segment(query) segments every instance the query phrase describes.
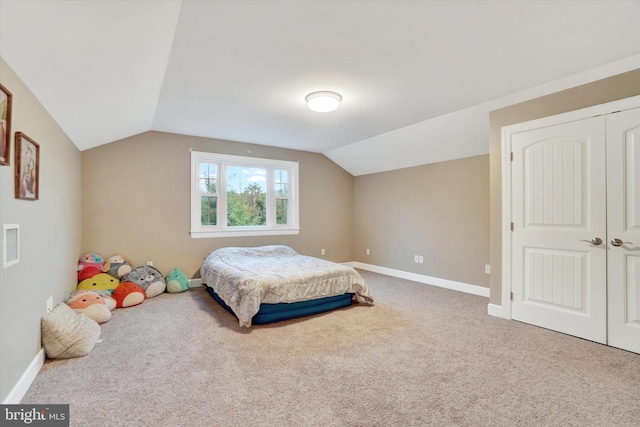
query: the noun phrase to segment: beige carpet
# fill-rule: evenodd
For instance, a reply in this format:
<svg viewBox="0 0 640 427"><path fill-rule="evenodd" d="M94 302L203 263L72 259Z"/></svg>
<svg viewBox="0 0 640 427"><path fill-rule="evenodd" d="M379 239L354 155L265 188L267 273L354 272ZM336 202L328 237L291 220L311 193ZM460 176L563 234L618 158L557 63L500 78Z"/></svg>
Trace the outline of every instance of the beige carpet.
<svg viewBox="0 0 640 427"><path fill-rule="evenodd" d="M177 295L163 294L138 307L116 310L112 320L102 326L102 342L85 358L47 362L26 395L22 403L70 403L71 426L503 426L640 426L640 355L619 350L517 322L487 316L487 299L362 271L376 299L376 306L356 306L301 319L244 329L201 288Z"/></svg>

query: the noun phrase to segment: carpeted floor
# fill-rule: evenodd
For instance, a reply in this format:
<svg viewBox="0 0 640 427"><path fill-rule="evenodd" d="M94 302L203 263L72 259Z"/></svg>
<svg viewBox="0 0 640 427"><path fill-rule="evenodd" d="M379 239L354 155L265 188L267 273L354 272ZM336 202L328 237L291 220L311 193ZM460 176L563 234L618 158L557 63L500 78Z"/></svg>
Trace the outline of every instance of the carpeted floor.
<svg viewBox="0 0 640 427"><path fill-rule="evenodd" d="M373 306L359 305L315 316L241 330L235 318L225 311L200 287L181 294L164 294L133 308L115 310L113 319L102 326L102 340L86 358L46 362L22 403L70 403L72 426L524 426L640 426L640 355L634 354L521 323L496 318L486 315L488 299L362 271L377 303Z"/></svg>

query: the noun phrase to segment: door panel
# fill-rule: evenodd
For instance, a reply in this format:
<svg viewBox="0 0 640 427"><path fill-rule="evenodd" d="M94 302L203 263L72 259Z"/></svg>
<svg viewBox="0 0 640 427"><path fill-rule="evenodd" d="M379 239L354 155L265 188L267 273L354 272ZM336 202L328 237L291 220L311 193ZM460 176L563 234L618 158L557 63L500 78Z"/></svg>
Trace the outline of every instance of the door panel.
<svg viewBox="0 0 640 427"><path fill-rule="evenodd" d="M512 136L512 215L514 226L512 246L513 250L513 289L512 318L601 343L606 343L606 242L599 244L588 243L595 237L606 239L606 216L605 117L597 117L525 132Z"/></svg>
<svg viewBox="0 0 640 427"><path fill-rule="evenodd" d="M586 141L566 138L555 138L524 147L525 198L525 224L529 227L543 226L584 227L585 223L584 212L584 194L583 189L584 177Z"/></svg>
<svg viewBox="0 0 640 427"><path fill-rule="evenodd" d="M607 116L607 159L608 179L607 183L608 215L608 301L609 345L640 353L640 109L632 109ZM611 239L618 239L627 243L617 246L612 243Z"/></svg>
<svg viewBox="0 0 640 427"><path fill-rule="evenodd" d="M562 310L572 310L578 312L584 312L585 305L583 284L584 280L583 273L587 266L586 253L560 251L549 249L544 250L527 248L525 254L524 274L526 287L524 296L527 301L558 306L556 308Z"/></svg>

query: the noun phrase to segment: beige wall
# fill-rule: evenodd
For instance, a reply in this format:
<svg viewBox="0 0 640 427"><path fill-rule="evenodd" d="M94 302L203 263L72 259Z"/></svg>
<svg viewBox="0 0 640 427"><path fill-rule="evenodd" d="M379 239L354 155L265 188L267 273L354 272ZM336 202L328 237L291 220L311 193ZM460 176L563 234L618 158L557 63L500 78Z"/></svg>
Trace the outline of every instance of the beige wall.
<svg viewBox="0 0 640 427"><path fill-rule="evenodd" d="M502 203L501 180L501 128L505 126L554 115L613 101L633 96L640 95L640 69L614 76L570 89L490 112L490 147L491 191L491 261L492 269L490 291L490 302L497 305L501 305L502 279L501 274L502 258L501 209Z"/></svg>
<svg viewBox="0 0 640 427"><path fill-rule="evenodd" d="M40 145L40 198L37 202L14 199L14 146L12 137L11 166L0 166L0 224L19 223L21 232L20 263L3 270L0 264L0 401L4 401L34 358L40 348L40 319L46 312L46 299L53 295L54 305L64 300L76 285L76 268L80 245L80 191L80 153L42 106L4 60L0 58L0 81L13 95L13 115L12 132L22 131Z"/></svg>
<svg viewBox="0 0 640 427"><path fill-rule="evenodd" d="M355 260L365 263L475 285L489 287L489 277L484 271L484 266L489 263L489 155L450 161L355 177ZM414 264L414 255L424 256L424 264ZM371 255L366 255L366 247L371 250Z"/></svg>
<svg viewBox="0 0 640 427"><path fill-rule="evenodd" d="M171 268L180 268L190 277L199 277L199 269L205 256L214 249L225 246L253 246L271 244L286 244L303 254L321 257L321 248L326 249L326 259L338 262L351 261L353 244L353 177L322 154L218 140L157 132L148 132L82 152L82 214L83 218L82 239L82 252L96 252L106 257L117 253L129 257L138 266L149 260L166 275ZM190 150L295 161L299 161L300 191L300 223L301 231L299 235L195 239L190 238Z"/></svg>

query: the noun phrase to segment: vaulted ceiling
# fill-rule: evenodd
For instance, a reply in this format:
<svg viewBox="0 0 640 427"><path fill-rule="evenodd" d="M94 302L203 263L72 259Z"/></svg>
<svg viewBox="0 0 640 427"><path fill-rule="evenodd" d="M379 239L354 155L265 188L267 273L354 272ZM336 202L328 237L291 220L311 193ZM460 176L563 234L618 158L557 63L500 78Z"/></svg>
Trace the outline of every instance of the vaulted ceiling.
<svg viewBox="0 0 640 427"><path fill-rule="evenodd" d="M355 175L409 165L414 162L426 163L488 152L488 137L479 123L487 121L486 108L478 108L509 96L612 63L621 64L622 71L640 67L640 1L130 1L0 1L0 53L81 151L150 130L239 141L325 153ZM339 110L329 113L314 113L306 108L304 96L316 90L333 90L344 96ZM406 145L422 145L420 159L405 150L407 160L393 165L392 157L402 158ZM445 119L455 113L464 121ZM367 156L367 147L377 154Z"/></svg>

